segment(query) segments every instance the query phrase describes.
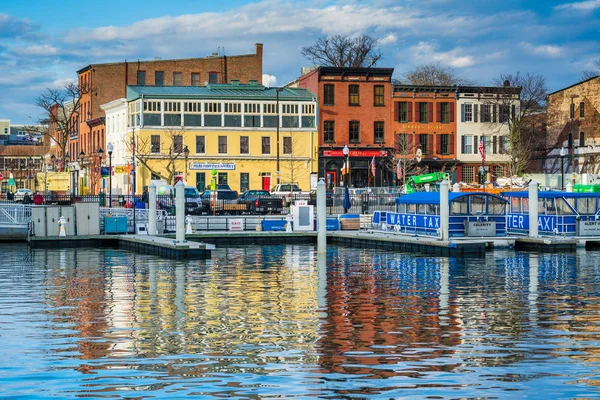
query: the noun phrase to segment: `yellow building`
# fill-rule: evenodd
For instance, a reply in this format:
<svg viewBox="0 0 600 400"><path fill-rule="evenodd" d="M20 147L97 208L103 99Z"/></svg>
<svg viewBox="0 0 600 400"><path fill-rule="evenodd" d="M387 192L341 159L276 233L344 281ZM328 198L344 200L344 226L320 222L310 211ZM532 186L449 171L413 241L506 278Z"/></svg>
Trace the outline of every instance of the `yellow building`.
<svg viewBox="0 0 600 400"><path fill-rule="evenodd" d="M180 176L186 184L204 190L213 178L220 184L229 184L232 190L240 192L250 189L271 189L276 183L297 183L302 190L307 191L316 184L318 141L316 125L316 96L306 89L294 88L267 88L254 82L244 85L234 81L230 84L219 84L191 87L165 87L129 86L127 92L128 122L128 141L135 137L135 153L138 193L154 179L163 179L171 184Z"/></svg>

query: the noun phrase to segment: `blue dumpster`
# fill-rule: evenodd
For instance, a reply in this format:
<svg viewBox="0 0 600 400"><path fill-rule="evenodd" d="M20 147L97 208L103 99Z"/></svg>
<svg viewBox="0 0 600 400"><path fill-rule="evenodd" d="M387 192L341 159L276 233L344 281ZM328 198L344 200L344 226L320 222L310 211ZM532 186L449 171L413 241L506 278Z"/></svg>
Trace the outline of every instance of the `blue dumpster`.
<svg viewBox="0 0 600 400"><path fill-rule="evenodd" d="M107 234L119 234L123 233L123 234L127 233L128 227L127 220L127 216L104 216L104 232Z"/></svg>
<svg viewBox="0 0 600 400"><path fill-rule="evenodd" d="M285 220L263 220L262 219L261 224L263 231L284 231L286 230L285 226L286 222Z"/></svg>

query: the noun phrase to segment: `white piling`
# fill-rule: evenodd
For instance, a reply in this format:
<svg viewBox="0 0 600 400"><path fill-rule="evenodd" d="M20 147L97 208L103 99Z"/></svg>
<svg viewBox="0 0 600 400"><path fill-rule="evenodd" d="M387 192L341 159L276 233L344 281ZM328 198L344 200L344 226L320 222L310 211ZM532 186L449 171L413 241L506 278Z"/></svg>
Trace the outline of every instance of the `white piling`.
<svg viewBox="0 0 600 400"><path fill-rule="evenodd" d="M566 192L570 192L569 193L573 192L573 186L571 182L569 182L568 184L567 182L566 188Z"/></svg>
<svg viewBox="0 0 600 400"><path fill-rule="evenodd" d="M323 178L321 178L317 185L317 215L318 237L318 252L320 253L326 251L326 209L326 186Z"/></svg>
<svg viewBox="0 0 600 400"><path fill-rule="evenodd" d="M189 234L193 234L193 230L191 222L192 222L192 220L190 216L187 216L186 219L186 232L185 230L186 235Z"/></svg>
<svg viewBox="0 0 600 400"><path fill-rule="evenodd" d="M157 218L156 214L157 194L157 190L156 186L154 182L151 182L149 189L149 214L148 235L152 236L157 235Z"/></svg>
<svg viewBox="0 0 600 400"><path fill-rule="evenodd" d="M529 237L538 237L538 183L532 180L529 184Z"/></svg>
<svg viewBox="0 0 600 400"><path fill-rule="evenodd" d="M327 318L327 301L326 297L327 293L327 265L326 263L327 255L325 251L318 251L317 258L317 270L318 274L317 291L317 304L319 312L319 317L324 319Z"/></svg>
<svg viewBox="0 0 600 400"><path fill-rule="evenodd" d="M176 241L180 243L185 242L185 186L183 181L179 181L175 186L176 198Z"/></svg>
<svg viewBox="0 0 600 400"><path fill-rule="evenodd" d="M450 239L449 238L449 184L447 180L443 180L440 184L440 220L441 240L445 241Z"/></svg>
<svg viewBox="0 0 600 400"><path fill-rule="evenodd" d="M65 217L63 216L61 216L58 221L58 232L60 237L62 237L66 236L66 226L67 222Z"/></svg>

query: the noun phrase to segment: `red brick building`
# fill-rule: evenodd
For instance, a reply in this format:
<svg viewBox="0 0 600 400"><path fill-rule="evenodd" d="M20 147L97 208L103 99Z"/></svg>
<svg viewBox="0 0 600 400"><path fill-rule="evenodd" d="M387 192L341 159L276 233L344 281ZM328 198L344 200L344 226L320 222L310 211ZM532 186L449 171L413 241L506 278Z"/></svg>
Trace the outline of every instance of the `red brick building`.
<svg viewBox="0 0 600 400"><path fill-rule="evenodd" d="M263 48L262 44L255 44L255 54L232 56L222 56L214 55L202 58L125 62L101 64L91 64L77 71L80 88L85 88L81 97L79 115L80 113L78 134L71 136L68 147L71 161L82 160L82 165L76 164L75 168L89 167L89 171L96 171L99 179L99 166L102 161L98 154L99 149L106 150L104 112L99 106L117 99L126 97L126 85L151 86L200 86L209 83L229 83L233 80L238 80L242 83L248 83L252 80L262 83L262 68ZM91 173L89 182L83 184L91 192L97 192L99 181Z"/></svg>
<svg viewBox="0 0 600 400"><path fill-rule="evenodd" d="M457 126L455 118L456 102L456 87L417 86L405 85L395 85L393 89L392 107L393 117L392 129L395 140L396 158L408 160L413 172L433 172L443 170L450 170L456 163L456 138ZM418 149L422 155L420 163L415 161ZM409 174L411 171L403 171Z"/></svg>
<svg viewBox="0 0 600 400"><path fill-rule="evenodd" d="M392 184L393 165L389 161L394 145L394 140L391 127L392 123L390 112L392 87L391 80L393 68L353 68L321 67L300 77L297 82L298 86L312 91L318 94L319 118L319 176L325 177L328 187L339 186L343 179L341 173L344 162L343 148L348 145L350 164L350 187L384 186ZM376 174L374 178L370 173L370 164L374 156L376 161Z"/></svg>

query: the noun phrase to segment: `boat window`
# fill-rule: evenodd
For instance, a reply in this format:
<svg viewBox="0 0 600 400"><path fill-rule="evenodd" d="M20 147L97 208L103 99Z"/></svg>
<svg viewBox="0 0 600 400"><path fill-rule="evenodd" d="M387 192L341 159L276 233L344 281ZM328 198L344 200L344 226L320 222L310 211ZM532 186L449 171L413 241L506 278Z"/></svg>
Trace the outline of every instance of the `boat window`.
<svg viewBox="0 0 600 400"><path fill-rule="evenodd" d="M528 213L529 207L529 199L527 198L521 198L521 207L522 213Z"/></svg>
<svg viewBox="0 0 600 400"><path fill-rule="evenodd" d="M505 214L506 202L501 199L500 199L493 197L489 197L488 200L488 214L493 215L503 215Z"/></svg>
<svg viewBox="0 0 600 400"><path fill-rule="evenodd" d="M510 198L511 208L511 213L520 213L522 212L521 205L521 198L517 197L512 197Z"/></svg>
<svg viewBox="0 0 600 400"><path fill-rule="evenodd" d="M416 205L414 204L408 204L407 207L407 214L415 214L416 212Z"/></svg>
<svg viewBox="0 0 600 400"><path fill-rule="evenodd" d="M576 200L576 209L579 214L586 215L592 215L596 213L596 199L594 198L579 198L577 199Z"/></svg>
<svg viewBox="0 0 600 400"><path fill-rule="evenodd" d="M399 204L398 208L398 212L401 213L406 213L406 208L407 210L406 204Z"/></svg>
<svg viewBox="0 0 600 400"><path fill-rule="evenodd" d="M538 201L538 209L540 214L555 215L556 213L556 209L554 203L554 199L552 198L539 198Z"/></svg>
<svg viewBox="0 0 600 400"><path fill-rule="evenodd" d="M466 215L467 213L467 197L465 196L452 201L450 204L450 214L453 215Z"/></svg>
<svg viewBox="0 0 600 400"><path fill-rule="evenodd" d="M485 214L486 210L486 201L485 196L477 195L470 195L472 196L468 196L470 204L470 214L473 215L480 215Z"/></svg>
<svg viewBox="0 0 600 400"><path fill-rule="evenodd" d="M564 198L558 198L554 200L556 201L555 202L557 213L557 214L562 215L573 215L574 213L572 209Z"/></svg>
<svg viewBox="0 0 600 400"><path fill-rule="evenodd" d="M427 205L425 204L418 204L417 207L417 213L420 214L424 214L426 213Z"/></svg>
<svg viewBox="0 0 600 400"><path fill-rule="evenodd" d="M439 205L435 204L428 204L427 210L427 214L430 215L439 215Z"/></svg>

